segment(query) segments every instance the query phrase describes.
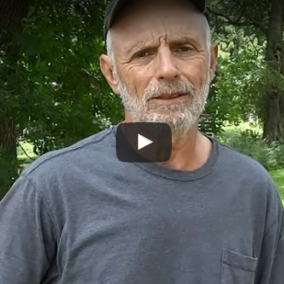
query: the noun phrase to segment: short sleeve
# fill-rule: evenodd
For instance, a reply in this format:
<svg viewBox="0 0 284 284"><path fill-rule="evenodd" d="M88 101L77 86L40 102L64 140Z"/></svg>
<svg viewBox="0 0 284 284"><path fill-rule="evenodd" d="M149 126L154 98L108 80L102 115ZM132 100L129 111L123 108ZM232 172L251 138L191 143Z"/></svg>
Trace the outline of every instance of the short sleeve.
<svg viewBox="0 0 284 284"><path fill-rule="evenodd" d="M10 283L25 284L29 283L40 284L43 278L50 266L56 252L56 236L54 224L52 221L51 215L38 188L35 185L28 177L21 175L0 203L0 283Z"/></svg>
<svg viewBox="0 0 284 284"><path fill-rule="evenodd" d="M271 180L269 191L269 201L268 208L269 208L267 216L268 224L262 243L261 253L260 254L258 267L257 278L255 283L260 284L284 284L284 214L282 202L278 190Z"/></svg>

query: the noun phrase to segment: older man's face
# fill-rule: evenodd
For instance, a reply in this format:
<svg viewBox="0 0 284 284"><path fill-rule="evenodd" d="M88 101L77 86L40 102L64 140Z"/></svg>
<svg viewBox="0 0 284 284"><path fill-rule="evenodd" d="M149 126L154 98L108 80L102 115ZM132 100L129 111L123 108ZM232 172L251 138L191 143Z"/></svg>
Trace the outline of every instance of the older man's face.
<svg viewBox="0 0 284 284"><path fill-rule="evenodd" d="M173 132L185 132L195 124L204 108L208 93L210 82L214 74L215 67L216 49L206 42L206 29L204 16L190 3L181 4L165 1L162 6L159 1L152 0L152 2L145 0L144 4L129 7L120 17L113 27L111 31L115 64L113 73L104 70L112 67L101 59L102 70L114 92L121 96L125 109L127 121L160 122L168 123L171 127Z"/></svg>

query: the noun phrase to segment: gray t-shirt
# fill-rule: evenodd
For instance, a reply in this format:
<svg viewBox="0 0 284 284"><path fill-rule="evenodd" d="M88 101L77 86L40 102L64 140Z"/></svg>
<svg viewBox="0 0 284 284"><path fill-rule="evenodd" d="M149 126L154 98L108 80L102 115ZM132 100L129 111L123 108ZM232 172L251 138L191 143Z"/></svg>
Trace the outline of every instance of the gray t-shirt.
<svg viewBox="0 0 284 284"><path fill-rule="evenodd" d="M283 207L277 190L266 170L256 161L212 140L213 146L212 154L204 166L191 172L173 170L156 164L121 163L116 157L115 142L116 127L112 127L69 147L46 154L29 166L13 186L0 204L0 284L176 284L197 283L212 284L284 284L284 242Z"/></svg>

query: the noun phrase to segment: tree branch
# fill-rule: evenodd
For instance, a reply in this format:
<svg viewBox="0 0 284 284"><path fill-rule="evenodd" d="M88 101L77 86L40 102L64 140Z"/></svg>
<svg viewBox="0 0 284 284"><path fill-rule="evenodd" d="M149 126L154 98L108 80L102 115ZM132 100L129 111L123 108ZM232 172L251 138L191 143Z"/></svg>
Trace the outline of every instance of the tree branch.
<svg viewBox="0 0 284 284"><path fill-rule="evenodd" d="M257 28L265 35L267 35L267 29L260 23L259 22L248 19L249 21L247 22L241 21L242 17L243 17L244 9L238 19L234 20L227 16L218 12L211 10L213 9L207 8L208 11L212 14L218 17L220 17L226 20L225 24L241 27L242 26L247 26L251 25Z"/></svg>
<svg viewBox="0 0 284 284"><path fill-rule="evenodd" d="M267 28L265 28L265 26L259 22L255 21L254 21L250 19L250 24L257 28L266 36L267 36Z"/></svg>

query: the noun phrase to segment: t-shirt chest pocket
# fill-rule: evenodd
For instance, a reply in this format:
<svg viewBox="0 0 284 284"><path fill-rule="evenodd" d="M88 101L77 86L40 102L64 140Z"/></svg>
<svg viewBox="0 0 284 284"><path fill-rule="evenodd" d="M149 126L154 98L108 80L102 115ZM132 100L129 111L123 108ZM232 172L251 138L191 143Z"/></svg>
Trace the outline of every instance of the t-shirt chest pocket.
<svg viewBox="0 0 284 284"><path fill-rule="evenodd" d="M227 249L223 249L222 253L221 268L221 277L220 284L253 284L255 280L255 274L257 266L258 259L248 256L237 253Z"/></svg>

